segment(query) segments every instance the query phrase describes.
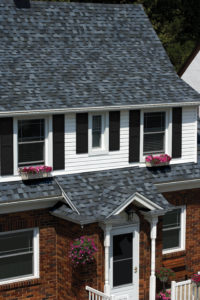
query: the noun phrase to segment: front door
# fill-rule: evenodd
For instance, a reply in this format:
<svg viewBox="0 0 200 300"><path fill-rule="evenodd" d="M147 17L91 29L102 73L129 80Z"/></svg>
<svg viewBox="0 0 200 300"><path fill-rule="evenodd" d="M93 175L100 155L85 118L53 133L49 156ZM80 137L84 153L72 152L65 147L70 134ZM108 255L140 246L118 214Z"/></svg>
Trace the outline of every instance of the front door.
<svg viewBox="0 0 200 300"><path fill-rule="evenodd" d="M138 226L133 225L128 227L115 229L111 232L110 265L110 275L111 291L111 295L115 296L114 300L139 300L139 290L139 233Z"/></svg>

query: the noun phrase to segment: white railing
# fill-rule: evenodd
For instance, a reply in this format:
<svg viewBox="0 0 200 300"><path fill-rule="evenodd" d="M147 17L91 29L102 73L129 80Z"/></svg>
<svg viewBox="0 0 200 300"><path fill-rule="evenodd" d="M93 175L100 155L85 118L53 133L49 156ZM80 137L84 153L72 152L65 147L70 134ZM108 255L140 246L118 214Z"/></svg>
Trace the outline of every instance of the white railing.
<svg viewBox="0 0 200 300"><path fill-rule="evenodd" d="M178 282L172 281L171 284L171 300L200 300L200 288L197 289L196 285L192 284L191 280L185 280L187 281Z"/></svg>
<svg viewBox="0 0 200 300"><path fill-rule="evenodd" d="M111 300L113 299L112 296L109 296L105 294L104 293L92 288L88 286L86 286L86 290L89 291L89 300Z"/></svg>

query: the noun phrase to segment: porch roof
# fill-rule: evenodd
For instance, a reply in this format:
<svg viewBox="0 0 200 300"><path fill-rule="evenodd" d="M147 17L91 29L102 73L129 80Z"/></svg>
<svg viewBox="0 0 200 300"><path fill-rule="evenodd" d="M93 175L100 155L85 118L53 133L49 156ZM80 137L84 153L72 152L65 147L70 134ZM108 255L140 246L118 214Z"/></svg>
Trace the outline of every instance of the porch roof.
<svg viewBox="0 0 200 300"><path fill-rule="evenodd" d="M200 179L200 171L199 164L188 163L186 164L172 165L168 167L162 168L151 169L135 167L131 168L116 169L101 171L70 175L58 176L57 179L65 191L68 196L77 208L80 214L80 215L70 212L68 207L67 209L64 204L58 208L53 209L52 213L63 218L68 217L72 218L76 221L83 223L88 223L107 219L112 213L114 211L129 199L136 193L142 196L164 209L174 208L157 189L155 184L162 183L183 181L184 180Z"/></svg>
<svg viewBox="0 0 200 300"><path fill-rule="evenodd" d="M135 167L108 170L84 173L66 175L60 176L50 179L35 180L26 183L21 181L13 182L0 183L0 203L3 204L14 202L27 201L34 199L40 199L58 197L59 199L64 198L69 205L62 203L51 209L51 213L59 217L68 219L74 222L81 223L89 223L106 220L114 211L130 202L134 195L139 195L148 201L161 209L169 209L173 207L157 189L156 184L191 180L200 179L200 164L188 163L186 164L172 165L168 167L152 169ZM74 205L76 211L72 209Z"/></svg>

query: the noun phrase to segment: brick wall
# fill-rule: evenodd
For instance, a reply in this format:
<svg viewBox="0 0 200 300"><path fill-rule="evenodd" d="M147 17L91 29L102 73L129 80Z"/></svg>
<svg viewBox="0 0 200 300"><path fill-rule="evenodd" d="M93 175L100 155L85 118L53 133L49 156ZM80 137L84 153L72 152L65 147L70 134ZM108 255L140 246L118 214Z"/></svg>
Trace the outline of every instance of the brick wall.
<svg viewBox="0 0 200 300"><path fill-rule="evenodd" d="M88 294L85 290L85 286L88 285L99 290L103 291L104 279L104 259L103 232L97 224L93 224L82 227L79 225L51 216L47 209L27 212L10 214L0 216L0 232L35 227L39 227L40 231L40 279L4 285L0 285L0 299L15 300L30 299L39 300L88 300ZM158 237L156 241L157 248L156 259L156 266L157 270L161 266L166 266L173 269L176 273L176 280L179 281L190 277L195 272L200 271L200 200L199 202L200 189L183 191L166 193L164 195L172 204L179 205L186 205L186 250L172 254L162 255L162 218L160 218L158 225ZM140 217L140 283L140 300L148 300L149 294L150 258L150 248L151 244L150 235L150 224L137 212ZM93 238L99 250L95 255L95 262L86 267L73 268L69 258L69 249L71 241L82 235L86 235ZM159 281L157 285L159 290Z"/></svg>
<svg viewBox="0 0 200 300"><path fill-rule="evenodd" d="M48 210L36 210L33 211L10 214L0 216L0 232L30 228L39 227L40 243L40 278L21 282L3 285L0 286L0 299L13 300L31 299L38 300L77 300L88 299L88 295L84 288L86 284L103 291L104 275L104 264L103 241L103 233L98 224L94 224L81 228L81 226L54 217L49 214ZM69 249L71 241L82 235L87 235L93 238L99 251L95 254L95 262L87 266L87 268L73 268L70 262L69 255Z"/></svg>
<svg viewBox="0 0 200 300"><path fill-rule="evenodd" d="M192 190L188 190L173 192L164 193L165 198L172 204L177 205L186 205L186 247L185 251L181 251L170 254L162 255L162 219L161 217L158 226L157 252L157 269L161 266L165 266L173 269L176 273L175 280L177 281L181 281L191 277L191 275L200 270L200 212L200 189L194 189Z"/></svg>
<svg viewBox="0 0 200 300"><path fill-rule="evenodd" d="M57 220L49 215L48 211L43 210L34 211L3 215L0 216L0 232L14 230L38 227L40 228L40 279L33 280L15 283L7 285L0 285L0 299L15 300L28 299L32 299L36 300L43 299L53 300L56 299L56 289L57 291L56 282L56 231L55 229Z"/></svg>

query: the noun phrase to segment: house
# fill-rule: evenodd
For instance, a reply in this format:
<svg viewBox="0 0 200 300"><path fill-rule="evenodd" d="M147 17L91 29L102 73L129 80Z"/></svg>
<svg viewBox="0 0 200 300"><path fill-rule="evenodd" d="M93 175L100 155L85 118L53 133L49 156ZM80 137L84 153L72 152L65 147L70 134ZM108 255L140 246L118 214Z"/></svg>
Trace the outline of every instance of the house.
<svg viewBox="0 0 200 300"><path fill-rule="evenodd" d="M8 300L14 299L85 300L89 298L85 287L89 286L119 300L155 300L156 290L156 270L163 266L171 267L176 272L176 280L181 280L200 270L200 205L199 201L200 183L200 171L197 155L197 109L200 102L199 94L178 77L166 54L141 5L113 5L45 2L1 0L0 5L1 64L0 73L0 223L0 298ZM82 236L90 237L98 248L93 262L75 268L69 253L72 242ZM18 168L39 165L53 166L52 177L38 179L22 180ZM169 166L149 168L145 166L145 157L151 154L169 154L172 158Z"/></svg>
<svg viewBox="0 0 200 300"><path fill-rule="evenodd" d="M200 93L200 44L198 43L193 50L190 55L185 62L179 71L178 74L182 79L198 92ZM200 120L199 122L200 110L198 113L198 146L200 149Z"/></svg>
<svg viewBox="0 0 200 300"><path fill-rule="evenodd" d="M198 92L200 93L200 75L199 77L200 71L200 44L197 44L188 58L184 64L181 68L178 73L181 78L193 88Z"/></svg>

